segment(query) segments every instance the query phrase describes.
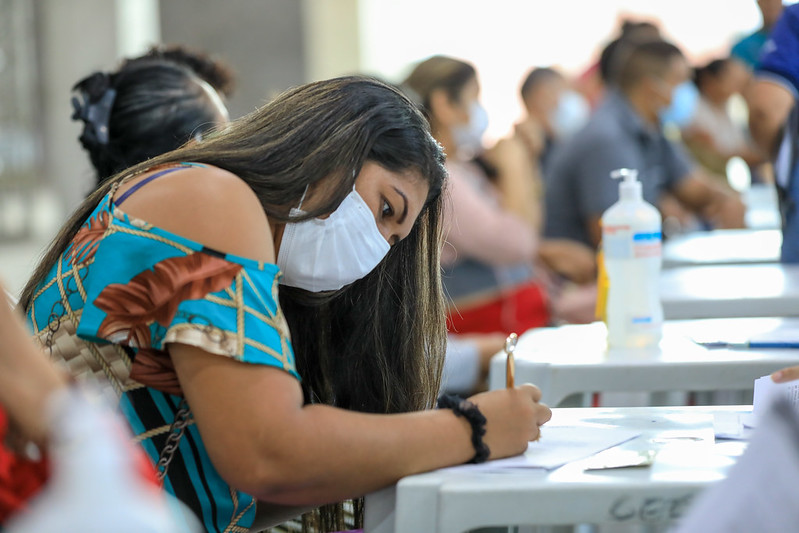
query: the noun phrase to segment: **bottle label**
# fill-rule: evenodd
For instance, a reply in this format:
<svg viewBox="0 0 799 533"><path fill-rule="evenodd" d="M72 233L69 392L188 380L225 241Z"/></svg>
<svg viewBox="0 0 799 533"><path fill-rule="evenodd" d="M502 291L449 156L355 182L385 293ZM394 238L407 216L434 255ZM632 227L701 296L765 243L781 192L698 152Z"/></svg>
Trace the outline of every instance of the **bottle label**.
<svg viewBox="0 0 799 533"><path fill-rule="evenodd" d="M659 257L661 254L661 248L662 234L659 232L642 232L636 233L632 236L633 240L633 254L635 258L644 257Z"/></svg>
<svg viewBox="0 0 799 533"><path fill-rule="evenodd" d="M606 259L624 259L633 257L633 253L632 228L628 225L619 225L617 226L603 226L603 234L602 245L604 253Z"/></svg>
<svg viewBox="0 0 799 533"><path fill-rule="evenodd" d="M640 232L634 233L630 225L620 225L616 226L603 226L603 240L602 244L606 259L624 259L656 257L661 256L661 247L662 235L661 231L649 232Z"/></svg>

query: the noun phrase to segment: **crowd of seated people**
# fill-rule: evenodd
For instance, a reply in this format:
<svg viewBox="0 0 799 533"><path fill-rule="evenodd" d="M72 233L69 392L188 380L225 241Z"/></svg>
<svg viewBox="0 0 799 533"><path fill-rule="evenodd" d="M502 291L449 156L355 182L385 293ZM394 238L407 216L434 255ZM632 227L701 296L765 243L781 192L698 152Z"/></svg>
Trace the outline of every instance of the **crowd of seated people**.
<svg viewBox="0 0 799 533"><path fill-rule="evenodd" d="M14 533L74 520L74 528L114 528L119 516L131 516L131 531L256 531L264 529L330 532L363 527L362 496L407 476L438 468L516 455L537 437L552 413L533 384L487 391L488 365L510 334L548 326L594 322L602 215L619 197L612 170L637 168L644 196L681 230L743 228L745 205L725 173L730 158L740 157L754 170L778 161L781 151L799 138L794 98L799 88L799 46L788 20L798 12L763 0L763 28L730 47L729 54L698 64L654 22L626 20L587 70L578 76L551 65L532 65L507 96L521 99L525 112L507 136L489 143L479 73L470 59L436 54L415 63L403 79L384 81L360 74L313 81L287 90L246 117L231 121L225 104L233 89L232 70L209 56L180 47L158 47L107 72L82 73L72 91L78 138L96 170L96 185L48 246L22 292L0 300L0 446L0 527ZM105 475L132 490L114 513L92 512L92 501L63 487L87 482L103 493ZM799 224L786 207L783 258L799 261ZM74 467L80 448L107 458L116 470ZM784 198L795 196L794 166L772 171ZM736 94L750 106L749 124L738 124L727 108ZM109 433L89 446L73 428ZM787 368L774 375L778 382L797 378L799 369ZM159 511L142 517L142 505ZM65 507L86 512L55 513Z"/></svg>

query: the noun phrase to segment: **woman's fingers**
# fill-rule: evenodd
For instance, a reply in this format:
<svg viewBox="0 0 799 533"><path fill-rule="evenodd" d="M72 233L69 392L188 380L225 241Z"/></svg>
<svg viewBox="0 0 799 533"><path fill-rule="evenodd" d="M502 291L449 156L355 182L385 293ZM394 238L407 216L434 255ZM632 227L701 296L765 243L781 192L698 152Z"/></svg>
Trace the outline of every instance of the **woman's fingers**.
<svg viewBox="0 0 799 533"><path fill-rule="evenodd" d="M517 387L517 389L524 392L529 395L534 402L540 402L542 394L540 389L536 386L529 383L525 383Z"/></svg>
<svg viewBox="0 0 799 533"><path fill-rule="evenodd" d="M781 383L795 380L799 378L799 366L791 366L793 367L788 367L775 372L771 376L773 381L777 383Z"/></svg>

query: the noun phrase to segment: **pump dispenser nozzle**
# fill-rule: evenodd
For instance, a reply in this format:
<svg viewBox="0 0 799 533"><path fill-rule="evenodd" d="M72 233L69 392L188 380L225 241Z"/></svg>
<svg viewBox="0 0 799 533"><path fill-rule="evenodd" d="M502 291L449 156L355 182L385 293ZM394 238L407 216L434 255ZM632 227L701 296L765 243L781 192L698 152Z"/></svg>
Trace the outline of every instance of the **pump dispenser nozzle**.
<svg viewBox="0 0 799 533"><path fill-rule="evenodd" d="M635 169L622 168L611 171L610 177L614 179L623 179L619 186L619 195L621 200L642 200L642 191L641 184L637 179L638 171Z"/></svg>

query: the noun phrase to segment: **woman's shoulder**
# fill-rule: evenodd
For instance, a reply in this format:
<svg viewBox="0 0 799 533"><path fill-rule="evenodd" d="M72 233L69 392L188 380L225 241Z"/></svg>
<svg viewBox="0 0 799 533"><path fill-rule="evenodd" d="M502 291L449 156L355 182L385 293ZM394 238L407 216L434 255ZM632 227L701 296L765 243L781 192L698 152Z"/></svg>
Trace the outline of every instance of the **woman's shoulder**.
<svg viewBox="0 0 799 533"><path fill-rule="evenodd" d="M115 197L117 201L141 182L141 187L128 197L120 208L129 215L213 249L226 253L270 263L275 263L275 253L270 225L259 199L249 185L233 173L217 167L206 165L193 165L184 167L144 184L148 177L155 175L157 171L150 171L122 184Z"/></svg>

